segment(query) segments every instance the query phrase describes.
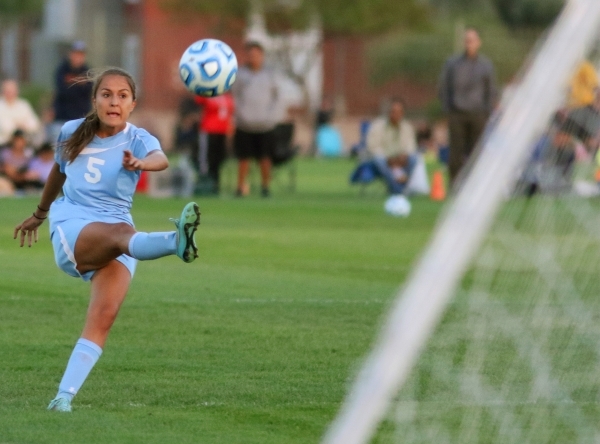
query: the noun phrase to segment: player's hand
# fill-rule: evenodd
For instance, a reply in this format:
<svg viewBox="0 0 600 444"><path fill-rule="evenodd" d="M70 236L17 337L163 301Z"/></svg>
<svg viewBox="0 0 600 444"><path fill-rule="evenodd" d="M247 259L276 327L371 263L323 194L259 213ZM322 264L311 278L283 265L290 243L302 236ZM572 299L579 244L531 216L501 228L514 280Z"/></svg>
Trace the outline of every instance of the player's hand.
<svg viewBox="0 0 600 444"><path fill-rule="evenodd" d="M14 234L14 239L16 239L20 232L20 247L23 247L25 243L25 239L27 236L28 246L31 247L32 245L32 240L37 243L38 239L38 227L42 225L42 224L45 219L39 219L32 215L26 219L20 224L15 227Z"/></svg>
<svg viewBox="0 0 600 444"><path fill-rule="evenodd" d="M124 150L123 159L122 164L125 169L129 171L144 170L144 161L134 157L130 150Z"/></svg>

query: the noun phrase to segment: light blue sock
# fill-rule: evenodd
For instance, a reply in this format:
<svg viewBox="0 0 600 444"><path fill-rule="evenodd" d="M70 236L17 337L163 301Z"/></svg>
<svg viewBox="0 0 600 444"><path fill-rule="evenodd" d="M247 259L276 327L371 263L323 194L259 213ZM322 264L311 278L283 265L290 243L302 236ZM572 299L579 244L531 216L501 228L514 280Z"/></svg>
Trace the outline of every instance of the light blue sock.
<svg viewBox="0 0 600 444"><path fill-rule="evenodd" d="M102 353L102 349L96 344L81 337L76 344L69 360L64 374L59 386L59 391L57 397L62 397L71 400L79 390L90 372Z"/></svg>
<svg viewBox="0 0 600 444"><path fill-rule="evenodd" d="M139 260L149 260L171 255L176 253L177 246L176 239L176 231L170 232L155 232L151 233L139 232L135 233L131 238L129 242L129 256Z"/></svg>

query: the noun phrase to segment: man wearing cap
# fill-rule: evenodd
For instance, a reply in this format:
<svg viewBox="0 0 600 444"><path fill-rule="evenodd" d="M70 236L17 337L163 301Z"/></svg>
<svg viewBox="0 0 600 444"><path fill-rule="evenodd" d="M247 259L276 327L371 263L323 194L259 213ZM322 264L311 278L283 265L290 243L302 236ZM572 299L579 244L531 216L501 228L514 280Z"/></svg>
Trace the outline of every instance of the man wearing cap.
<svg viewBox="0 0 600 444"><path fill-rule="evenodd" d="M86 62L86 44L82 41L75 41L71 46L67 57L58 67L55 74L55 95L53 105L53 121L50 132L49 137L52 142L55 142L61 127L67 121L84 117L91 110L91 95L92 83L86 77L89 68Z"/></svg>

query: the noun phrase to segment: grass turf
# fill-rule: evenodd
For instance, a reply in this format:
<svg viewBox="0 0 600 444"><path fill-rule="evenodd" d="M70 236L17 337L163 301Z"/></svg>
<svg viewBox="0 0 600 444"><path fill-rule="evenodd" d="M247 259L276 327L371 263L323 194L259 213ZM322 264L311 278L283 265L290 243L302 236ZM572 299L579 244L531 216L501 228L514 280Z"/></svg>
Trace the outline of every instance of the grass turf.
<svg viewBox="0 0 600 444"><path fill-rule="evenodd" d="M285 191L285 171L279 171L271 199L249 198L235 199L228 194L220 198L197 198L203 215L199 233L200 259L189 266L172 257L138 264L137 272L102 357L74 401L74 411L70 416L44 411L53 396L72 348L81 331L88 299L88 285L64 274L54 265L46 224L41 229L40 242L30 249L20 249L12 238L12 227L35 208L36 198L4 199L0 203L0 442L5 443L166 443L296 443L317 442L336 412L353 375L372 342L386 308L413 261L426 242L441 206L426 199L416 199L409 219L395 219L383 213L384 192L375 184L364 195L346 183L352 164L345 160L332 161L300 160L298 167L298 192L291 194ZM154 200L140 195L135 199L133 217L141 231L170 231L169 217L178 216L184 199Z"/></svg>

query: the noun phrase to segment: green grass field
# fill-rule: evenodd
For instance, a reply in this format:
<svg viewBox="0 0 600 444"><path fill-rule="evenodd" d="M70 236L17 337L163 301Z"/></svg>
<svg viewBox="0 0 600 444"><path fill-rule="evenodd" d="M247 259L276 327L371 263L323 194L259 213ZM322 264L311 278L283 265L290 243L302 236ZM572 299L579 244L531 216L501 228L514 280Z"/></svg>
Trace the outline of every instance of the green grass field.
<svg viewBox="0 0 600 444"><path fill-rule="evenodd" d="M333 161L301 160L298 166L298 191L292 194L284 190L284 171L280 171L270 200L253 196L239 200L227 195L217 198L197 198L203 215L198 237L201 258L189 266L174 257L140 263L132 286L101 358L74 402L74 413L67 415L44 410L55 392L73 345L81 332L88 299L88 285L62 273L54 263L46 224L42 227L39 244L21 249L12 238L13 227L36 207L37 198L0 199L0 443L317 443L337 411L351 380L373 340L390 301L431 233L441 205L424 198L413 200L413 214L405 220L383 214L384 191L375 184L364 195L346 183L353 164L346 160ZM169 217L177 216L185 200L177 199L154 200L140 195L134 202L133 215L139 231L170 231Z"/></svg>

